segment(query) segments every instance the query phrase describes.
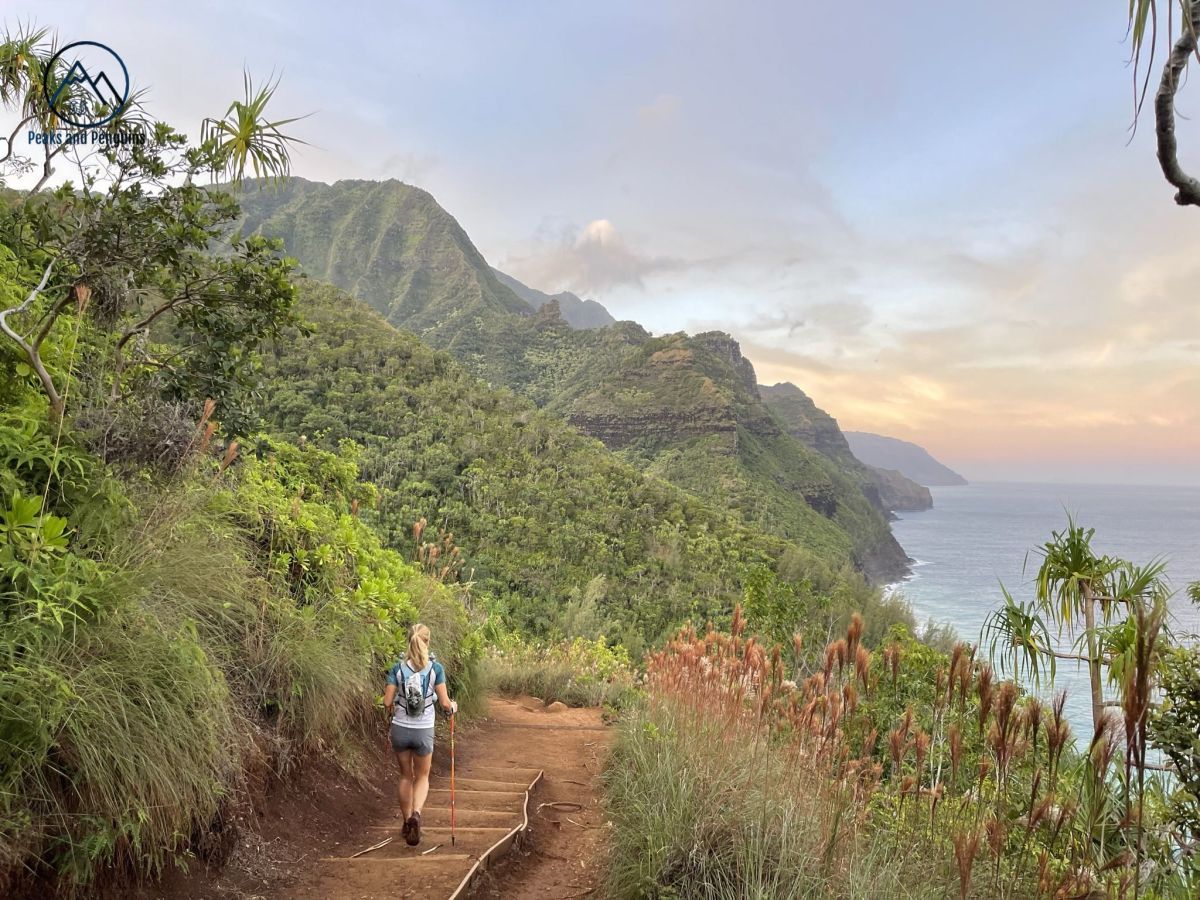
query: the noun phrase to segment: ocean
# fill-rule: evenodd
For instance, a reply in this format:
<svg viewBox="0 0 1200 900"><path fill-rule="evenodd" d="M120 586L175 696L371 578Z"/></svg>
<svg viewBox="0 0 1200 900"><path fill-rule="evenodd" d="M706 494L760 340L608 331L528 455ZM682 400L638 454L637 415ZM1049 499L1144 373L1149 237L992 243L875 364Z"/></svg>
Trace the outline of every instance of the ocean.
<svg viewBox="0 0 1200 900"><path fill-rule="evenodd" d="M896 538L914 562L910 577L888 587L909 600L920 623L931 620L953 626L960 638L978 644L983 623L990 612L1002 603L1001 582L1018 601L1032 598L1032 581L1040 561L1034 550L1066 525L1069 511L1081 525L1097 529L1092 545L1099 551L1143 564L1160 557L1167 561L1167 575L1177 592L1171 603L1173 631L1200 633L1200 613L1183 594L1187 584L1200 579L1200 487L980 483L957 487L932 488L933 510L904 514L892 524ZM1068 691L1067 709L1076 739L1090 739L1091 723L1086 672L1076 664L1059 660L1054 689Z"/></svg>

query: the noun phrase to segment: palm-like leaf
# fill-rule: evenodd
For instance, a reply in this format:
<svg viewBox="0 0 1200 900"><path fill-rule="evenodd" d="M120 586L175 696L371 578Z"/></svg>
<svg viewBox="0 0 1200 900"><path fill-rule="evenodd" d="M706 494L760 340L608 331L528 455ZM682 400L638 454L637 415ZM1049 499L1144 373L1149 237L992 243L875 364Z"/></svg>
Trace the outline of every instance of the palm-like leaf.
<svg viewBox="0 0 1200 900"><path fill-rule="evenodd" d="M1046 612L1062 627L1070 628L1082 612L1090 597L1106 594L1107 580L1120 563L1106 556L1097 556L1090 545L1096 530L1081 527L1069 515L1067 529L1053 532L1052 537L1039 551L1043 559L1035 579L1035 596Z"/></svg>
<svg viewBox="0 0 1200 900"><path fill-rule="evenodd" d="M43 96L43 83L46 63L53 49L47 49L45 42L49 34L47 29L34 28L29 24L19 26L14 32L5 32L0 41L0 105L18 110L22 118L44 114L46 105Z"/></svg>
<svg viewBox="0 0 1200 900"><path fill-rule="evenodd" d="M1055 673L1055 659L1048 629L1036 602L1023 603L1016 601L1001 584L1005 604L988 616L981 630L981 644L988 644L992 658L998 660L1002 668L1010 666L1015 676L1027 671L1036 685L1041 685L1043 671L1047 669L1051 683Z"/></svg>
<svg viewBox="0 0 1200 900"><path fill-rule="evenodd" d="M304 117L296 117L271 121L266 118L265 111L279 84L279 79L269 80L256 90L250 75L247 71L244 75L245 100L232 102L222 119L207 118L203 124L202 139L214 157L214 174L233 182L244 180L248 170L257 178L275 179L285 177L290 173L291 147L305 142L282 132L283 127Z"/></svg>

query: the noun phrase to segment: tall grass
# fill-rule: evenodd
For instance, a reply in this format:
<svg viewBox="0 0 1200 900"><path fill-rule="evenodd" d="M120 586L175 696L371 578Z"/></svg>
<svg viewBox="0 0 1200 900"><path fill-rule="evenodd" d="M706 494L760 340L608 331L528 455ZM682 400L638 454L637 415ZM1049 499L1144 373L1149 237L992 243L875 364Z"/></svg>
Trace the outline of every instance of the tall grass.
<svg viewBox="0 0 1200 900"><path fill-rule="evenodd" d="M1121 759L1119 720L1110 719L1081 753L1071 746L1061 695L1049 708L1008 681L995 682L990 666L961 643L948 656L901 635L872 652L862 642L865 624L856 617L845 635L825 647L824 666L799 682L794 680L803 660L799 636L787 653L743 637L739 611L730 634L685 630L648 663L646 702L626 716L606 778L607 798L617 831L608 891L615 897L930 897L1131 896L1138 887L1156 897L1193 897L1194 887L1150 807L1131 803Z"/></svg>
<svg viewBox="0 0 1200 900"><path fill-rule="evenodd" d="M922 838L921 830L887 832L872 828L873 811L869 801L883 771L870 757L852 759L813 717L805 721L798 706L792 719L773 723L774 699L785 689L778 654L773 660L758 644L711 633L700 639L688 632L650 663L648 700L627 716L605 777L608 805L616 827L608 890L613 897L775 898L816 896L863 897L925 896L948 892L952 873Z"/></svg>
<svg viewBox="0 0 1200 900"><path fill-rule="evenodd" d="M104 579L86 587L91 616L14 638L0 634L0 896L52 888L67 895L99 880L118 884L154 876L167 866L222 843L211 834L233 808L250 802L246 780L284 771L305 754L323 753L350 769L359 761L364 727L383 725L373 700L381 693L383 673L402 644L407 622L421 618L434 624L439 653L463 688L472 685L470 625L454 591L419 574L331 501L302 501L303 489L284 492L269 462L260 480L252 463L239 473L189 474L156 488L129 486L122 498L130 513L98 540L77 532L71 549L102 559ZM314 558L301 573L309 590L299 596L280 561L305 553L299 539L311 541Z"/></svg>
<svg viewBox="0 0 1200 900"><path fill-rule="evenodd" d="M489 690L509 696L532 695L548 704L557 701L573 707L604 706L617 708L627 705L637 692L637 675L624 647L609 648L602 638L591 642L583 638L546 645L530 644L511 637L502 641L484 659L481 673Z"/></svg>

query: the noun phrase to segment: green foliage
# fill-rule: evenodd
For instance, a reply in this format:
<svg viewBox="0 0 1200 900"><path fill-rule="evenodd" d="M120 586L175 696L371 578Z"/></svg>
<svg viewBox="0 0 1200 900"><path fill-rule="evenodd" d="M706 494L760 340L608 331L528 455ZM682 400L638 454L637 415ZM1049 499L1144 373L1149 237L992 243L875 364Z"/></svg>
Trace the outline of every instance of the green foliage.
<svg viewBox="0 0 1200 900"><path fill-rule="evenodd" d="M1164 656L1161 685L1163 701L1152 717L1150 729L1153 746L1164 754L1175 766L1177 780L1169 798L1171 823L1193 842L1200 838L1200 651L1193 648L1176 648Z"/></svg>
<svg viewBox="0 0 1200 900"><path fill-rule="evenodd" d="M742 589L740 571L759 564L799 581L816 564L782 539L754 530L618 459L591 440L526 402L480 383L450 359L387 327L378 317L330 287L303 284L301 310L312 332L277 350L266 362L271 379L270 407L275 428L295 441L305 436L329 448L350 437L362 443L362 474L379 487L379 503L370 515L392 546L408 546L410 524L424 517L468 550L466 572L508 625L536 636L563 634L564 615L580 605L591 584L587 632L615 637L635 654L686 618L726 620ZM814 580L829 590L869 593L858 576L837 566ZM603 575L603 591L593 580Z"/></svg>
<svg viewBox="0 0 1200 900"><path fill-rule="evenodd" d="M585 332L573 329L547 305L536 313L499 281L457 223L426 192L395 182L342 182L329 186L292 179L273 191L260 191L243 198L246 229L281 239L312 276L330 281L371 305L395 326L413 331L424 341L445 350L484 380L511 388L616 449L639 468L687 490L715 509L731 511L754 530L798 543L833 561L849 560L873 575L894 574L905 562L884 517L863 492L870 478L847 450L844 459L830 459L788 434L759 398L753 370L729 337L718 333L653 337L631 322Z"/></svg>
<svg viewBox="0 0 1200 900"><path fill-rule="evenodd" d="M485 658L483 670L485 683L491 689L510 696L530 695L548 704L558 701L570 706L604 706L618 708L628 705L636 696L636 674L627 652L622 646L611 647L601 638L590 640L582 638L545 645L527 643L516 635L511 635L495 645Z"/></svg>

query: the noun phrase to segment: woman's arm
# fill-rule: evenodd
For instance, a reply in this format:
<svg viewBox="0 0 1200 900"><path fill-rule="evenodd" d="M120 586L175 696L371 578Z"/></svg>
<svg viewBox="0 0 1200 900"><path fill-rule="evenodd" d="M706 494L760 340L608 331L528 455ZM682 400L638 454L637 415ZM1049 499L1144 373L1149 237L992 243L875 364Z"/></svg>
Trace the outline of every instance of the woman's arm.
<svg viewBox="0 0 1200 900"><path fill-rule="evenodd" d="M394 715L394 702L397 691L397 685L388 684L385 689L384 698L384 704L389 719Z"/></svg>
<svg viewBox="0 0 1200 900"><path fill-rule="evenodd" d="M451 715L457 711L457 704L449 698L446 686L445 684L435 684L435 692L442 708Z"/></svg>

